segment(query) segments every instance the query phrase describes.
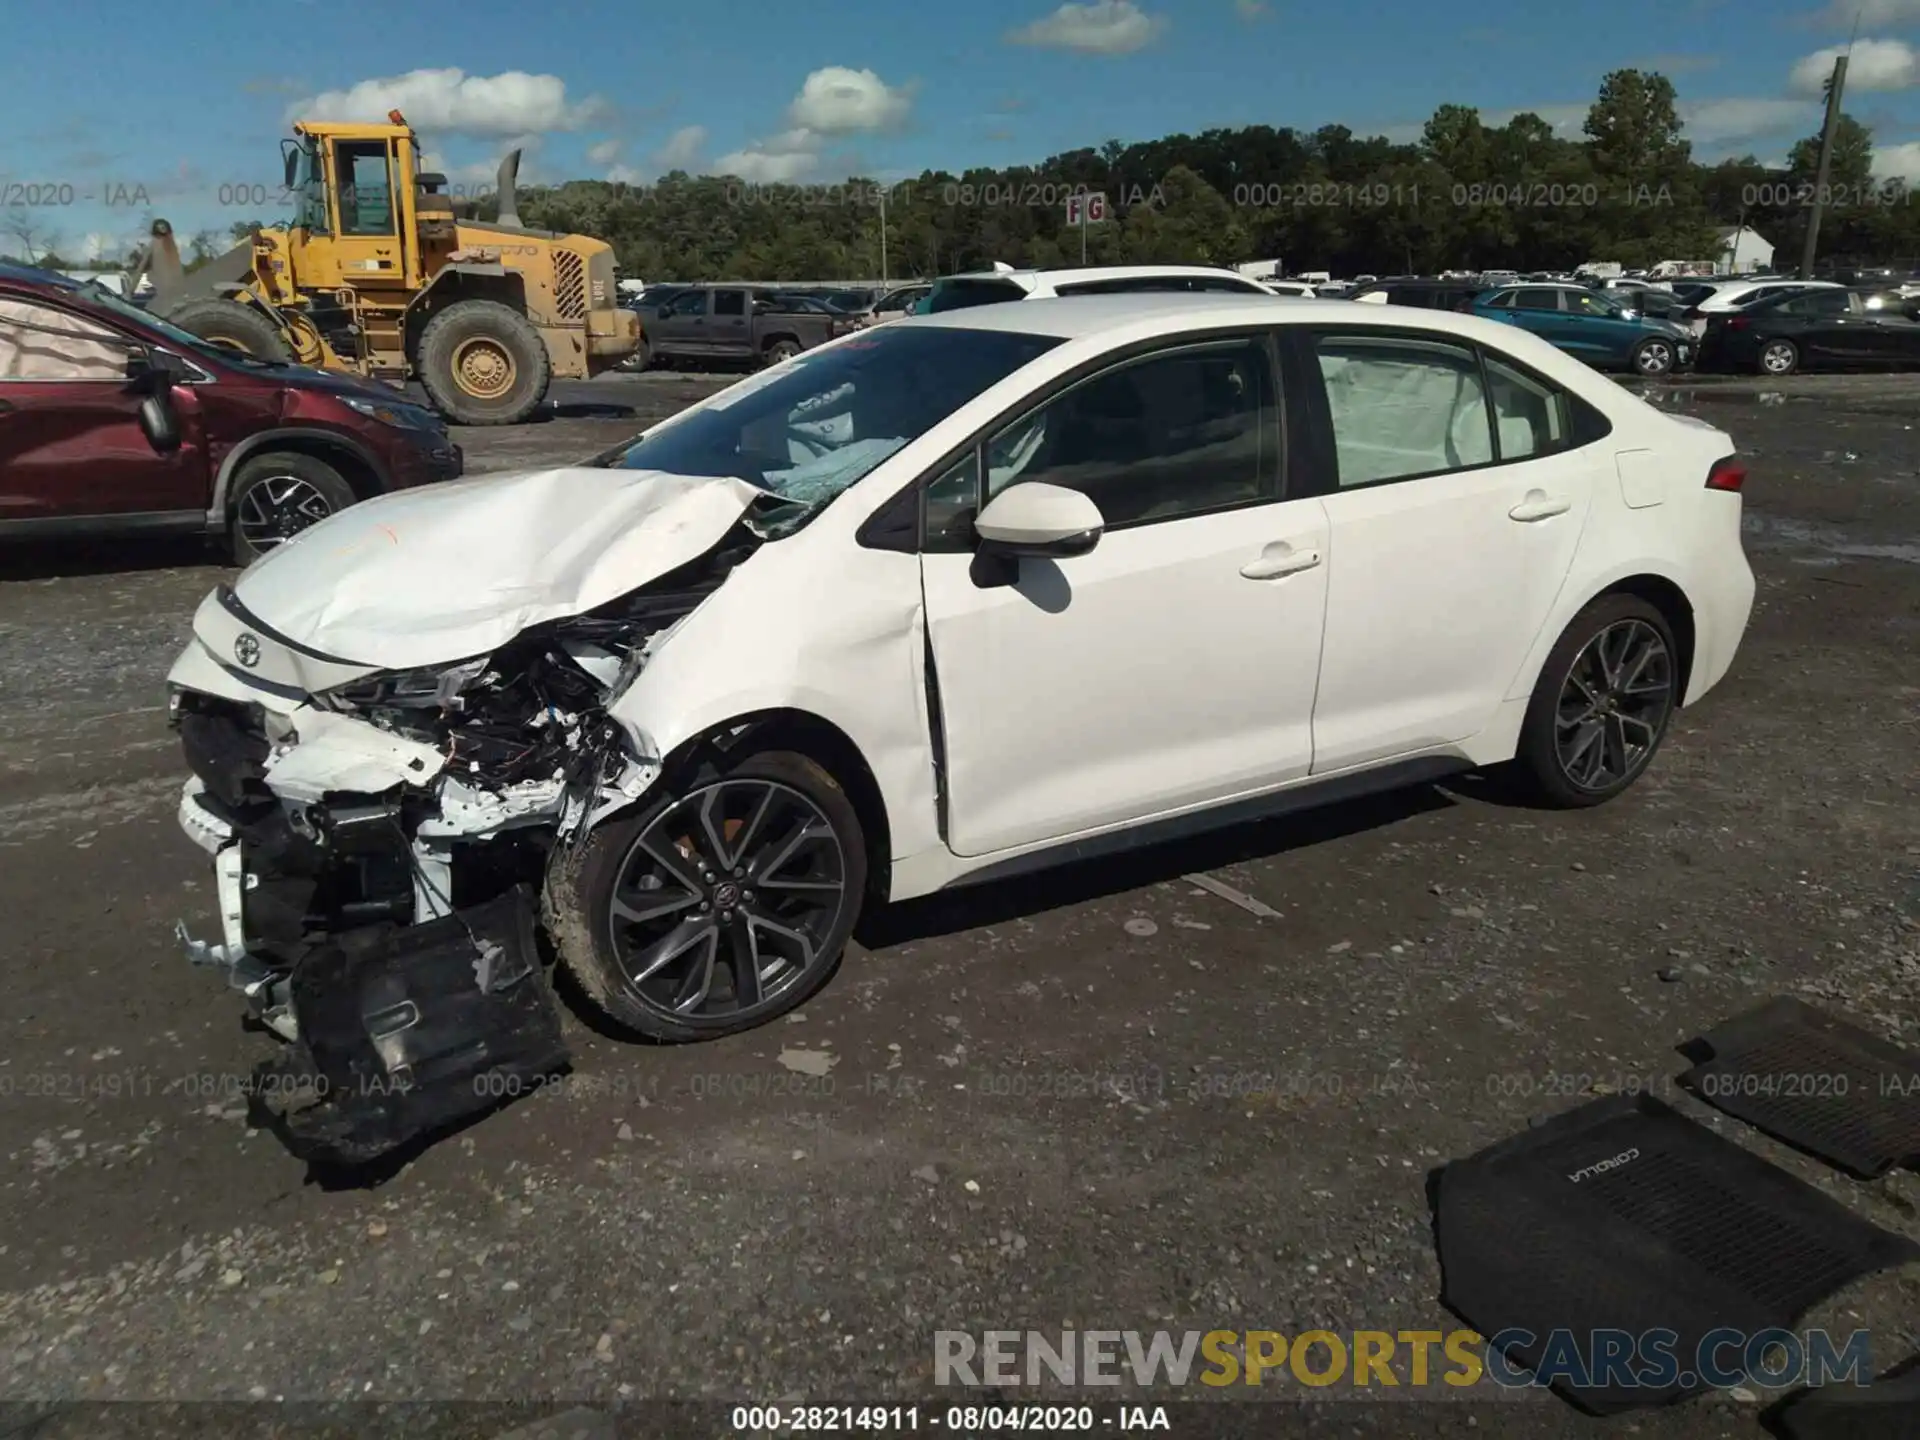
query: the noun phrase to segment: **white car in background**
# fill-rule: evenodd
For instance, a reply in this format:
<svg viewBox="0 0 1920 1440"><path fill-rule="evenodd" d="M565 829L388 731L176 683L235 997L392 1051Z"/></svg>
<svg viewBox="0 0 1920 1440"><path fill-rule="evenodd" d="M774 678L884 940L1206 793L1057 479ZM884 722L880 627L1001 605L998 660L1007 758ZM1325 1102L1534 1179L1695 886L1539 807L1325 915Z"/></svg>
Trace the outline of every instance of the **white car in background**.
<svg viewBox="0 0 1920 1440"><path fill-rule="evenodd" d="M1313 806L1473 768L1503 767L1545 804L1586 807L1618 796L1647 770L1678 707L1707 695L1733 663L1755 593L1740 534L1744 470L1726 433L1659 411L1534 335L1462 314L1244 296L1125 296L978 306L847 335L770 368L652 428L598 465L461 481L374 498L314 526L206 598L169 680L191 767L181 821L213 855L226 944L194 952L227 968L271 1026L306 1045L327 1043L330 943L375 917L417 928L532 890L561 965L609 1018L658 1040L704 1040L765 1024L825 985L864 909L1131 846L1258 812ZM378 969L380 1002L430 1022L452 1002ZM530 919L485 933L495 961L538 975Z"/></svg>
<svg viewBox="0 0 1920 1440"><path fill-rule="evenodd" d="M1109 266L1021 270L1001 265L989 270L945 276L934 282L922 313L937 314L1001 302L1127 294L1175 293L1272 296L1280 293L1273 284L1227 268L1180 265Z"/></svg>
<svg viewBox="0 0 1920 1440"><path fill-rule="evenodd" d="M1740 280L1714 285L1711 293L1694 302L1689 308L1683 320L1696 336L1704 335L1711 315L1733 313L1759 302L1784 293L1821 289L1842 290L1847 288L1833 282L1771 279L1758 281Z"/></svg>

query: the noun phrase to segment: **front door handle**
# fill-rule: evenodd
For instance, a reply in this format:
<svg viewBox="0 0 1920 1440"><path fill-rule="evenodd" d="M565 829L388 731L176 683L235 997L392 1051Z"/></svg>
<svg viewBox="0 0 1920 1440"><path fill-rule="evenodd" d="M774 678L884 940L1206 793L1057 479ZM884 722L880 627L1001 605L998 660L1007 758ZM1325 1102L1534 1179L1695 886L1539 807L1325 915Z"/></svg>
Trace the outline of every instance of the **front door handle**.
<svg viewBox="0 0 1920 1440"><path fill-rule="evenodd" d="M1525 523L1535 522L1561 515L1573 508L1570 500L1547 497L1543 492L1536 490L1530 492L1524 500L1509 511L1510 518Z"/></svg>
<svg viewBox="0 0 1920 1440"><path fill-rule="evenodd" d="M1323 561L1319 550L1296 550L1286 546L1270 546L1260 558L1242 567L1240 573L1246 578L1262 580L1282 577L1316 567Z"/></svg>

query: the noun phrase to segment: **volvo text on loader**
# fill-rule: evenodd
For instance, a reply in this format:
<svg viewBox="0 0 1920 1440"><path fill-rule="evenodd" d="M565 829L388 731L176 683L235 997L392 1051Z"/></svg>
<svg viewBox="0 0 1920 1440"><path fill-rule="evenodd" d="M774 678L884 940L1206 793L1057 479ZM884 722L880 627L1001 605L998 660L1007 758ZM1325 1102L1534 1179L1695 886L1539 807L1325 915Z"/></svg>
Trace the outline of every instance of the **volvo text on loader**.
<svg viewBox="0 0 1920 1440"><path fill-rule="evenodd" d="M614 250L599 239L524 228L514 206L519 151L507 156L499 171L498 219L490 224L457 216L443 175L420 172L418 139L396 110L385 125L299 122L283 147L286 186L295 208L290 224L263 229L188 275L182 266L170 224L157 219L136 266L153 284L150 311L192 332L264 359L289 361L399 382L416 378L449 421L469 425L513 424L525 419L544 399L552 377L583 378L617 367L639 346L638 316L618 302Z"/></svg>

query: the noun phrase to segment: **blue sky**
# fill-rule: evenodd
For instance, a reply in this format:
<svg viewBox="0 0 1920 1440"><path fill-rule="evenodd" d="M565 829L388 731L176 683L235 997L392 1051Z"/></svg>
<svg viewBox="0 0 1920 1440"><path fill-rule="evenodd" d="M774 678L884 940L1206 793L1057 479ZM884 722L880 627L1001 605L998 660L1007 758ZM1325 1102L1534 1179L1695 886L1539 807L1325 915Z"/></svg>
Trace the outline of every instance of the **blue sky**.
<svg viewBox="0 0 1920 1440"><path fill-rule="evenodd" d="M1674 77L1697 150L1706 157L1749 151L1772 160L1819 124L1817 78L1859 17L1847 108L1875 127L1883 172L1920 176L1920 0L1570 0L1438 8L1426 0L1096 0L1057 7L1048 0L978 0L934 9L902 0L696 0L465 0L457 7L392 0L290 0L259 16L213 0L94 0L80 15L52 5L13 5L7 23L8 82L0 91L0 250L19 250L22 226L69 254L130 244L150 214L165 214L182 234L277 213L278 141L291 111L326 119L376 118L398 104L458 186L482 187L508 145L527 146L522 182L590 175L647 182L671 166L797 183L1023 163L1081 145L1258 122L1311 129L1329 122L1404 139L1443 101L1473 104L1495 119L1529 108L1576 134L1603 73L1623 65L1658 66Z"/></svg>

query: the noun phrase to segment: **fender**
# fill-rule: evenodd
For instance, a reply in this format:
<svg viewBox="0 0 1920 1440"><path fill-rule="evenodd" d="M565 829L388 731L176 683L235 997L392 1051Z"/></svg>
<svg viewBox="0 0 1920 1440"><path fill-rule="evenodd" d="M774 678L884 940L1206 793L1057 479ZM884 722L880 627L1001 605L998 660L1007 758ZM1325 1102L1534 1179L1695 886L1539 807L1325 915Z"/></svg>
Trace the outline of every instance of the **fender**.
<svg viewBox="0 0 1920 1440"><path fill-rule="evenodd" d="M225 529L227 502L232 476L250 455L290 440L312 441L346 450L369 469L383 492L391 488L391 478L387 468L363 443L349 433L315 426L280 427L251 436L236 444L223 459L215 480L207 514L207 526L211 532Z"/></svg>
<svg viewBox="0 0 1920 1440"><path fill-rule="evenodd" d="M1692 605L1691 588L1666 557L1640 556L1634 560L1614 565L1601 571L1580 576L1577 582L1570 576L1505 697L1508 701L1523 701L1530 698L1548 654L1558 642L1572 618L1599 596L1623 581L1643 576L1661 579L1674 586Z"/></svg>

